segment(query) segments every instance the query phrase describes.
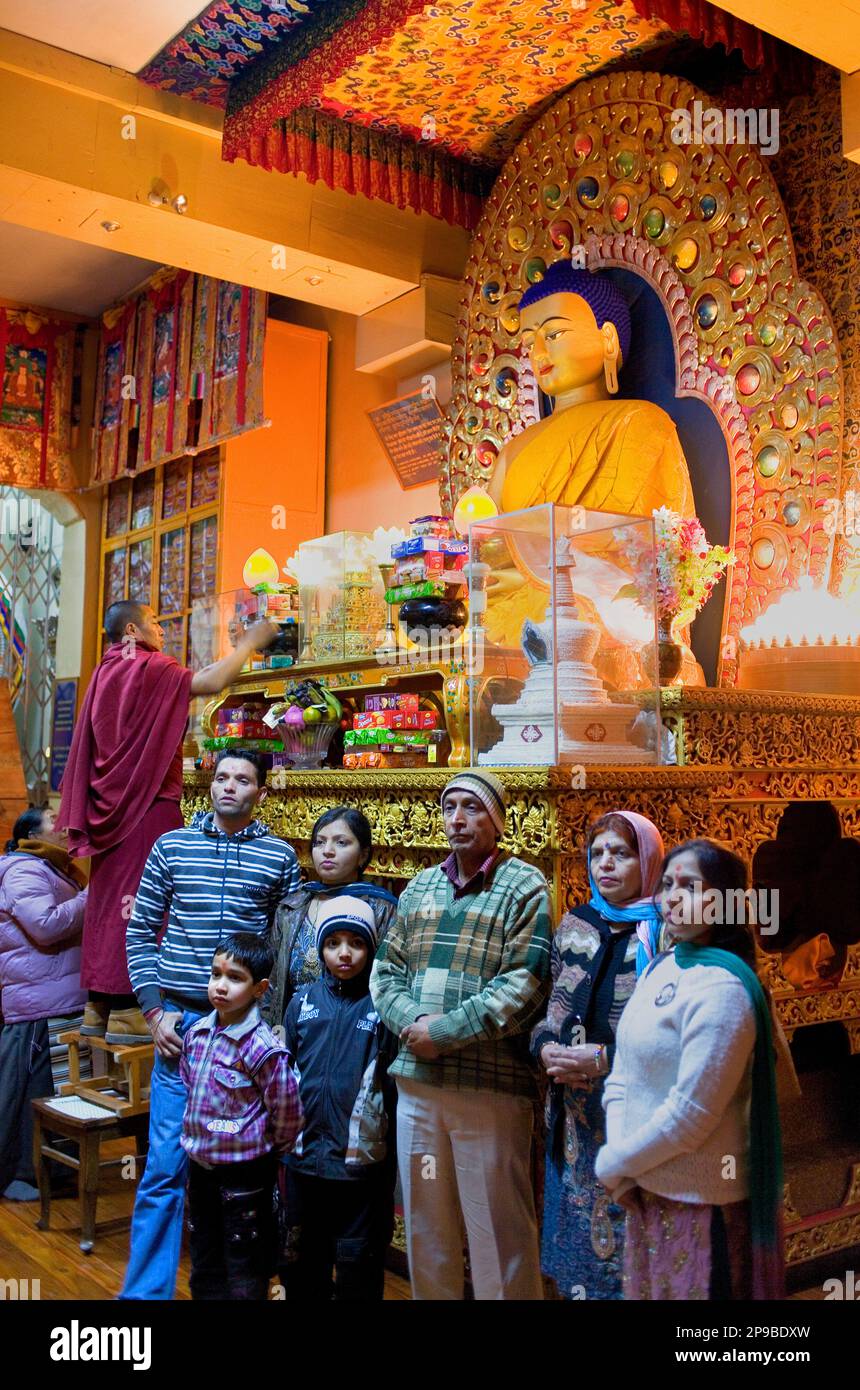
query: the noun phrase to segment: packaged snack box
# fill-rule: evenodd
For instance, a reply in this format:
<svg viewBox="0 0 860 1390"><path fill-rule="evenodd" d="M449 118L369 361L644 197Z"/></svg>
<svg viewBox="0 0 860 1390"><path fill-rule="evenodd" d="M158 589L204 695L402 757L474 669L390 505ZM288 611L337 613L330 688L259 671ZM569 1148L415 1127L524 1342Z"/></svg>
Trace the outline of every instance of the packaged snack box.
<svg viewBox="0 0 860 1390"><path fill-rule="evenodd" d="M436 761L418 751L407 749L387 753L375 748L357 751L345 752L343 758L343 767L347 770L357 770L375 768L385 769L422 768L430 761ZM435 747L431 750L435 755Z"/></svg>
<svg viewBox="0 0 860 1390"><path fill-rule="evenodd" d="M353 718L353 730L360 730L374 728L401 729L436 729L438 722L438 715L436 711L422 710L411 711L401 710L384 710L382 711L367 711L355 714Z"/></svg>
<svg viewBox="0 0 860 1390"><path fill-rule="evenodd" d="M366 712L373 712L392 709L411 711L418 711L420 696L416 693L408 692L404 693L390 693L365 696L364 707Z"/></svg>
<svg viewBox="0 0 860 1390"><path fill-rule="evenodd" d="M416 555L405 556L395 562L394 583L417 582L430 578L441 578L446 572L462 570L467 560L467 552L454 553L444 550L432 550Z"/></svg>
<svg viewBox="0 0 860 1390"><path fill-rule="evenodd" d="M398 560L405 557L437 551L452 555L468 555L468 542L433 536L413 537L393 547L391 553L393 559Z"/></svg>
<svg viewBox="0 0 860 1390"><path fill-rule="evenodd" d="M218 710L218 724L239 722L245 719L254 719L259 718L265 706L259 702L248 702L242 705L230 707L225 706Z"/></svg>
<svg viewBox="0 0 860 1390"><path fill-rule="evenodd" d="M258 618L268 617L282 620L294 614L297 608L297 597L288 593L260 593L257 598L257 614Z"/></svg>
<svg viewBox="0 0 860 1390"><path fill-rule="evenodd" d="M223 737L262 739L271 737L271 732L263 722L258 720L241 720L218 725L218 736Z"/></svg>
<svg viewBox="0 0 860 1390"><path fill-rule="evenodd" d="M283 752L283 745L282 740L270 738L260 739L242 738L242 747L268 754L276 752ZM232 748L237 742L236 737L220 736L203 740L203 746L206 751L217 752L224 748Z"/></svg>
<svg viewBox="0 0 860 1390"><path fill-rule="evenodd" d="M410 532L413 537L426 536L432 536L449 537L454 535L453 519L447 516L427 515L413 520L410 524Z"/></svg>
<svg viewBox="0 0 860 1390"><path fill-rule="evenodd" d="M344 732L344 748L389 745L425 746L431 741L439 742L444 736L444 730L399 730L383 728L358 729L348 730Z"/></svg>
<svg viewBox="0 0 860 1390"><path fill-rule="evenodd" d="M387 590L385 594L385 602L392 604L398 604L411 599L426 597L443 597L446 591L446 586L443 580L431 579L418 583L399 585Z"/></svg>
<svg viewBox="0 0 860 1390"><path fill-rule="evenodd" d="M353 717L353 729L357 730L385 726L387 717L392 711L379 710L381 711L371 710L373 711L357 712Z"/></svg>
<svg viewBox="0 0 860 1390"><path fill-rule="evenodd" d="M446 558L442 551L431 551L418 556L408 556L396 562L394 574L394 582L398 584L405 583L420 582L429 578L438 577L443 571Z"/></svg>

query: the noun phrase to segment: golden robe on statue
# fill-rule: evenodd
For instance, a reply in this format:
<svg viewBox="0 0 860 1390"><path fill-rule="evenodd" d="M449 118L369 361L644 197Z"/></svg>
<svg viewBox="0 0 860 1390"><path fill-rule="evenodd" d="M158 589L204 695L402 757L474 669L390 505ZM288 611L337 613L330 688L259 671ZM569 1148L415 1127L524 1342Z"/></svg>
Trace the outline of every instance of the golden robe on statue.
<svg viewBox="0 0 860 1390"><path fill-rule="evenodd" d="M649 518L654 509L665 504L685 517L696 515L687 466L674 423L662 408L646 401L613 399L588 402L558 413L524 432L522 446L514 453L504 479L501 510L505 513L546 503Z"/></svg>
<svg viewBox="0 0 860 1390"><path fill-rule="evenodd" d="M587 402L562 411L527 429L508 449L511 455L503 482L501 511L507 513L548 503L631 516L650 517L655 508L666 505L686 518L696 515L687 466L674 423L665 411L648 401L611 399ZM546 611L547 593L525 583L490 598L486 618L488 640L501 645L517 645L524 620L542 621ZM595 621L596 613L584 606L581 615Z"/></svg>

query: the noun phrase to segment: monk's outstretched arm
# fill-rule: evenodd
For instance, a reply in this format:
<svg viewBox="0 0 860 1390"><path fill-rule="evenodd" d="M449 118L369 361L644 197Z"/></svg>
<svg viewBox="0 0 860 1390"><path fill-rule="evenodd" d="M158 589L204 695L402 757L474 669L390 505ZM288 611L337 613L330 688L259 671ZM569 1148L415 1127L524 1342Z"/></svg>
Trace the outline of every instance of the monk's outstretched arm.
<svg viewBox="0 0 860 1390"><path fill-rule="evenodd" d="M265 650L271 644L278 632L277 625L266 620L253 624L243 635L234 650L220 660L193 674L190 690L192 696L218 694L234 681L253 652Z"/></svg>

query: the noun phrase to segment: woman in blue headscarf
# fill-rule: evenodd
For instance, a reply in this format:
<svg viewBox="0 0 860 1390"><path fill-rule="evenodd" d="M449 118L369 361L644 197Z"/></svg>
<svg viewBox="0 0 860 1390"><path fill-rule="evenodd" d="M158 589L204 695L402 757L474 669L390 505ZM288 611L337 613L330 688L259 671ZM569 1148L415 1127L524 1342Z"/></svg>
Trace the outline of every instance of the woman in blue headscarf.
<svg viewBox="0 0 860 1390"><path fill-rule="evenodd" d="M323 813L314 824L311 834L311 854L317 878L304 883L281 904L276 915L270 942L275 959L275 965L262 1011L272 1026L282 1025L287 1006L298 985L319 979L321 966L315 940L316 924L322 907L332 897L345 894L364 898L373 909L380 944L397 910L397 898L385 889L365 880L363 874L373 852L371 827L366 817L354 807L337 806Z"/></svg>
<svg viewBox="0 0 860 1390"><path fill-rule="evenodd" d="M657 951L660 919L653 901L665 847L654 823L634 812L613 811L599 818L590 829L587 847L590 900L565 914L555 934L552 951L552 989L546 1018L533 1029L531 1047L548 1076L546 1169L541 1270L554 1280L562 1298L620 1299L624 1213L594 1176L595 1157L604 1139L603 1080L613 1065L615 1030L639 975Z"/></svg>

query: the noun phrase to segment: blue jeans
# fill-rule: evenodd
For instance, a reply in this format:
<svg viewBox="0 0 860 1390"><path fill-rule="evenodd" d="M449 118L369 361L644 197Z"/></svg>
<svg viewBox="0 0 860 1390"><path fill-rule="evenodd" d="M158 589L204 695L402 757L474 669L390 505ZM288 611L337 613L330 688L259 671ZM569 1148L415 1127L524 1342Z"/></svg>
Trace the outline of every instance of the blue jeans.
<svg viewBox="0 0 860 1390"><path fill-rule="evenodd" d="M132 1221L130 1255L120 1298L130 1300L171 1300L174 1295L181 1248L188 1160L180 1141L187 1091L180 1077L178 1061L166 1060L156 1053L151 1082L149 1144L145 1169L137 1190ZM178 1029L182 1035L203 1014L185 1011ZM165 1000L165 1009L172 1012L179 1009Z"/></svg>

